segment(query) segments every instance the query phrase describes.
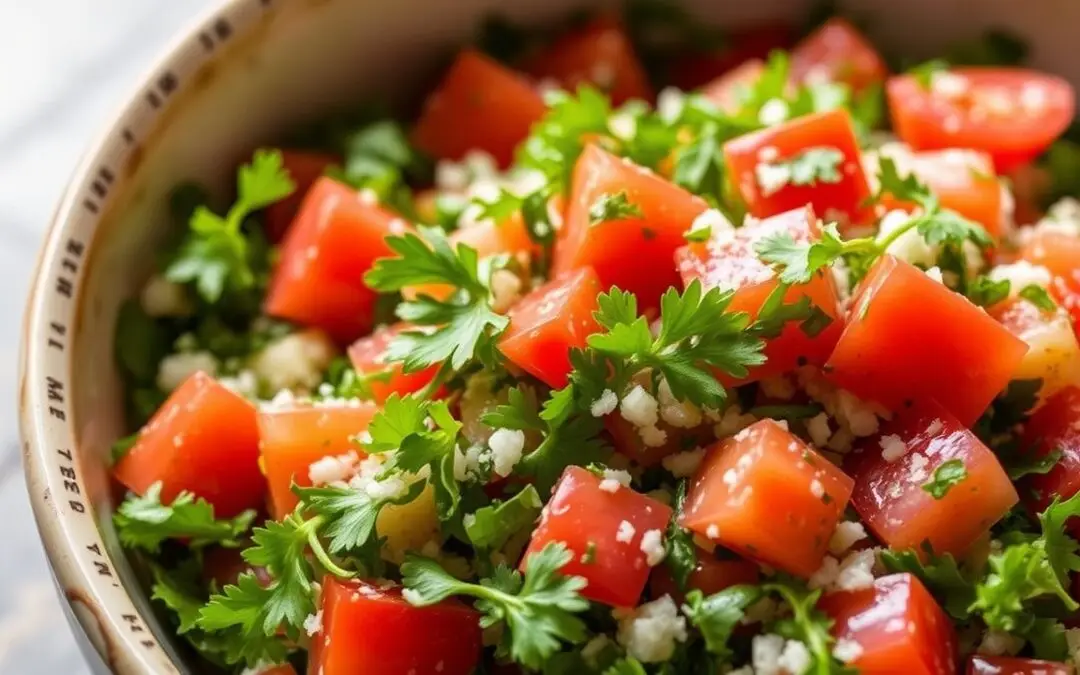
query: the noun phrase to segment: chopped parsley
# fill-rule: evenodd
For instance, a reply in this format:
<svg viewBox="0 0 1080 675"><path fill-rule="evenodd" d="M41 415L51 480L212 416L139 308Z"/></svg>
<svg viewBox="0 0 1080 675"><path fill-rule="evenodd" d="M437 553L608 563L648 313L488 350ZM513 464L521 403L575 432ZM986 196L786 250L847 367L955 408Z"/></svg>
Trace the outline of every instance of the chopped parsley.
<svg viewBox="0 0 1080 675"><path fill-rule="evenodd" d="M1031 284L1022 288L1018 294L1022 299L1026 300L1044 312L1053 312L1057 309L1057 305L1051 297L1045 288L1036 284Z"/></svg>
<svg viewBox="0 0 1080 675"><path fill-rule="evenodd" d="M121 504L113 518L120 540L126 547L139 548L155 554L166 539L189 539L188 546L194 548L215 544L228 547L240 546L240 539L249 529L257 514L252 510L245 511L231 519L216 519L212 504L188 492L180 492L169 505L161 502L162 482L151 484L143 496L131 495Z"/></svg>
<svg viewBox="0 0 1080 675"><path fill-rule="evenodd" d="M764 197L773 194L788 185L809 187L820 183L838 183L843 179L839 169L846 157L839 149L829 146L816 146L807 148L787 159L759 163L755 170L758 183Z"/></svg>
<svg viewBox="0 0 1080 675"><path fill-rule="evenodd" d="M632 219L639 219L644 216L639 205L630 202L626 190L615 193L606 193L602 195L589 207L589 224L594 226L605 222Z"/></svg>
<svg viewBox="0 0 1080 675"><path fill-rule="evenodd" d="M963 461L957 457L944 462L936 468L930 480L922 485L922 489L937 500L944 498L954 487L967 478L967 471Z"/></svg>

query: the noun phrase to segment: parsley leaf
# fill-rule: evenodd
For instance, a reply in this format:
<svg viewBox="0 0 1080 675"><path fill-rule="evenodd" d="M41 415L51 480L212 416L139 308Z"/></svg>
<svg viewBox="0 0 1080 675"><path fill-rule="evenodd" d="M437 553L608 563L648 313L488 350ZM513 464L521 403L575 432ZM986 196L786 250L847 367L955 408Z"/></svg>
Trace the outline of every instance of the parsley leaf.
<svg viewBox="0 0 1080 675"><path fill-rule="evenodd" d="M973 303L981 307L990 307L1008 298L1011 290L1011 284L1008 279L994 280L983 274L974 278L968 285L966 295Z"/></svg>
<svg viewBox="0 0 1080 675"><path fill-rule="evenodd" d="M256 515L256 511L248 510L231 519L216 520L213 505L189 492L182 492L168 505L161 503L162 483L156 482L148 488L144 496L129 495L114 514L114 523L122 544L129 548L139 548L155 554L166 539L189 539L188 546L194 548L215 544L228 547L240 546L239 539L247 532Z"/></svg>
<svg viewBox="0 0 1080 675"><path fill-rule="evenodd" d="M630 201L625 190L614 193L603 193L589 208L589 224L594 226L604 222L640 218L644 217L640 207Z"/></svg>
<svg viewBox="0 0 1080 675"><path fill-rule="evenodd" d="M801 284L809 282L815 273L837 261L847 250L851 249L851 242L845 242L841 239L835 223L830 223L823 228L820 240L813 242L796 242L790 233L784 232L777 233L764 238L755 244L755 250L761 260L779 268L779 280L786 284Z"/></svg>
<svg viewBox="0 0 1080 675"><path fill-rule="evenodd" d="M536 520L543 505L534 486L529 485L508 500L483 507L464 518L464 527L469 540L475 548L483 550L498 550L516 533L532 525Z"/></svg>
<svg viewBox="0 0 1080 675"><path fill-rule="evenodd" d="M664 561L677 585L681 590L686 590L689 578L698 565L697 548L689 531L678 523L678 517L682 512L688 488L688 480L681 480L676 489L673 513L666 532L665 541L666 554Z"/></svg>
<svg viewBox="0 0 1080 675"><path fill-rule="evenodd" d="M788 158L771 162L759 163L756 170L763 192L774 193L786 185L809 186L819 183L839 183L842 177L838 169L844 160L844 154L833 146L815 146L807 148ZM769 180L761 180L767 175Z"/></svg>
<svg viewBox="0 0 1080 675"><path fill-rule="evenodd" d="M176 257L168 266L164 275L170 280L181 283L193 282L202 298L210 303L218 302L228 288L242 289L251 288L257 279L252 268L252 253L250 244L242 229L243 222L252 213L284 198L293 192L295 186L284 167L281 152L260 149L256 151L250 164L242 165L238 172L238 199L224 218L215 214L204 206L197 207L191 216L189 224L190 229Z"/></svg>
<svg viewBox="0 0 1080 675"><path fill-rule="evenodd" d="M800 582L778 578L773 581L762 585L763 590L776 594L784 600L791 610L791 615L775 621L770 630L788 639L799 640L805 644L813 660L810 669L804 672L808 675L847 675L854 672L840 664L831 654L831 647L834 641L829 631L833 621L815 607L822 594L821 589L811 591Z"/></svg>
<svg viewBox="0 0 1080 675"><path fill-rule="evenodd" d="M975 583L960 568L952 554L937 555L930 551L926 552L925 560L921 560L916 552L910 549L901 551L883 550L879 555L882 564L891 573L911 573L922 581L952 617L958 620L967 620L970 616L970 607L975 598Z"/></svg>
<svg viewBox="0 0 1080 675"><path fill-rule="evenodd" d="M911 68L907 71L924 90L930 90L932 86L934 77L938 73L947 72L949 68L949 63L941 59L934 59L917 65Z"/></svg>
<svg viewBox="0 0 1080 675"><path fill-rule="evenodd" d="M400 291L406 286L431 283L446 284L455 288L455 292L446 300L437 300L425 294L399 305L396 311L399 317L418 326L416 330L404 331L395 338L388 350L387 358L392 361L401 361L406 372L415 372L436 364L458 371L470 360L485 352L494 338L506 328L509 320L491 310L490 293L486 280L481 279L477 251L461 243L454 250L443 231L437 228L420 227L420 235L411 233L387 238L388 246L397 253L397 257L379 259L365 275L365 282L372 288L381 292Z"/></svg>
<svg viewBox="0 0 1080 675"><path fill-rule="evenodd" d="M416 480L400 497L375 499L363 491L346 487L327 486L317 487L295 487L294 491L299 497L309 513L317 514L319 534L328 540L327 551L332 554L361 551L364 547L380 543L375 536L377 519L382 509L391 504L399 505L413 502L425 488L424 480ZM317 556L319 547L312 547Z"/></svg>
<svg viewBox="0 0 1080 675"><path fill-rule="evenodd" d="M1030 284L1021 289L1018 295L1029 302L1034 305L1043 312L1053 312L1057 309L1057 305L1051 297L1045 288L1036 284Z"/></svg>
<svg viewBox="0 0 1080 675"><path fill-rule="evenodd" d="M573 553L560 543L553 543L527 558L524 575L505 566L499 566L492 577L475 584L459 581L442 569L436 561L410 553L401 568L406 600L416 606L429 606L452 596L469 596L477 599L476 608L483 613L480 626L488 628L502 623L506 628L498 652L531 669L540 669L547 658L559 652L564 644L581 644L587 637L585 623L577 615L588 609L589 603L579 594L586 584L584 578L563 576L558 570L571 560Z"/></svg>
<svg viewBox="0 0 1080 675"><path fill-rule="evenodd" d="M928 493L937 500L944 498L951 489L967 478L967 472L963 460L955 458L944 462L936 468L930 480L922 485L922 489Z"/></svg>
<svg viewBox="0 0 1080 675"><path fill-rule="evenodd" d="M1038 457L1034 457L1029 454L1023 455L1015 461L1007 462L1006 468L1010 479L1016 481L1025 476L1032 475L1045 475L1055 468L1064 455L1060 448L1056 448L1045 455Z"/></svg>
<svg viewBox="0 0 1080 675"><path fill-rule="evenodd" d="M734 654L728 644L735 629L744 615L747 608L762 598L763 592L757 586L737 585L705 597L700 590L694 589L687 594L682 610L691 624L701 632L707 651L728 662Z"/></svg>
<svg viewBox="0 0 1080 675"><path fill-rule="evenodd" d="M221 594L213 595L199 613L198 624L199 628L230 646L224 657L229 664L242 662L252 669L266 663L279 663L285 661L285 649L275 630L265 632L262 618L264 606L272 592L262 587L254 573L248 572L240 575L235 585L226 585Z"/></svg>
<svg viewBox="0 0 1080 675"><path fill-rule="evenodd" d="M564 188L569 184L574 163L584 147L584 138L608 134L608 118L612 112L608 98L591 86L579 86L576 96L562 91L550 91L544 96L548 106L547 114L533 127L530 135L517 151L517 163L522 166L536 169L542 172L557 186Z"/></svg>

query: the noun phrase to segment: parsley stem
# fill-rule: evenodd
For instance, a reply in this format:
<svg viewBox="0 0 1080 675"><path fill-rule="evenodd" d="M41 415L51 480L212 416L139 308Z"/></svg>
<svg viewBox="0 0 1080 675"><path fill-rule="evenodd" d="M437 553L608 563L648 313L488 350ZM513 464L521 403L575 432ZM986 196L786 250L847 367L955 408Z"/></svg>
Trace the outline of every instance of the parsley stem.
<svg viewBox="0 0 1080 675"><path fill-rule="evenodd" d="M319 528L323 523L324 517L320 515L313 518L305 522L300 529L305 533L309 546L316 558L324 568L329 572L340 578L352 578L356 573L345 570L338 565L331 559L319 540L318 533Z"/></svg>
<svg viewBox="0 0 1080 675"><path fill-rule="evenodd" d="M879 242L875 242L876 247L879 249L879 253L884 253L892 243L912 229L918 226L922 217L913 217L901 226L890 232ZM875 240L871 237L866 238L873 241Z"/></svg>

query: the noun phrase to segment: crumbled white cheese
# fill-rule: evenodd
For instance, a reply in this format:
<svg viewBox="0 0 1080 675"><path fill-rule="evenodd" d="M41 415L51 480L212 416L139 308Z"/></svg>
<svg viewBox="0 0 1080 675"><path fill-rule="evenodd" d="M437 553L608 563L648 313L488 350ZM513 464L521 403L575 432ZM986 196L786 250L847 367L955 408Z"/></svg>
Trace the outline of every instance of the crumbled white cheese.
<svg viewBox="0 0 1080 675"><path fill-rule="evenodd" d="M914 484L919 484L925 482L929 474L927 470L929 463L928 458L924 455L920 454L912 455L910 466L908 480Z"/></svg>
<svg viewBox="0 0 1080 675"><path fill-rule="evenodd" d="M140 296L140 304L144 312L151 317L183 317L190 316L194 311L194 306L184 285L170 281L161 275L155 275L149 279L143 287Z"/></svg>
<svg viewBox="0 0 1080 675"><path fill-rule="evenodd" d="M667 435L666 431L656 426L638 427L638 432L644 444L649 447L662 447L667 441Z"/></svg>
<svg viewBox="0 0 1080 675"><path fill-rule="evenodd" d="M623 470L603 469L603 478L599 486L601 490L612 493L616 493L620 487L629 487L632 479L631 474L627 471Z"/></svg>
<svg viewBox="0 0 1080 675"><path fill-rule="evenodd" d="M658 388L658 398L661 418L668 424L677 428L692 428L702 423L703 416L702 411L695 405L688 401L681 401L675 398L665 378L661 379Z"/></svg>
<svg viewBox="0 0 1080 675"><path fill-rule="evenodd" d="M694 449L669 455L662 459L662 466L677 478L682 478L692 476L699 466L705 454L705 448L698 447Z"/></svg>
<svg viewBox="0 0 1080 675"><path fill-rule="evenodd" d="M786 640L783 651L778 660L778 665L783 671L792 675L801 675L807 671L810 667L812 660L810 653L805 644L800 641L794 640Z"/></svg>
<svg viewBox="0 0 1080 675"><path fill-rule="evenodd" d="M639 428L654 427L659 420L658 403L656 399L640 385L636 385L629 393L625 395L620 404L620 412L622 417Z"/></svg>
<svg viewBox="0 0 1080 675"><path fill-rule="evenodd" d="M366 484L365 491L370 498L377 500L392 500L400 498L406 493L408 486L400 477L392 476L382 480L372 480Z"/></svg>
<svg viewBox="0 0 1080 675"><path fill-rule="evenodd" d="M941 269L937 266L933 266L925 270L926 276L940 284L945 284L945 280Z"/></svg>
<svg viewBox="0 0 1080 675"><path fill-rule="evenodd" d="M888 245L886 252L912 264L926 267L931 266L936 262L937 252L934 247L930 246L917 231L916 227L903 233ZM877 239L880 243L889 235L907 224L915 216L903 210L895 209L886 213L880 221Z"/></svg>
<svg viewBox="0 0 1080 675"><path fill-rule="evenodd" d="M761 124L765 126L771 126L782 123L788 118L789 112L789 107L787 102L780 98L772 98L765 102L759 110L758 119Z"/></svg>
<svg viewBox="0 0 1080 675"><path fill-rule="evenodd" d="M689 231L692 232L702 230L707 230L714 234L721 232L735 230L732 224L722 212L716 209L707 209L700 214L693 220Z"/></svg>
<svg viewBox="0 0 1080 675"><path fill-rule="evenodd" d="M754 171L755 178L762 197L768 197L778 192L786 186L791 181L791 169L789 165L785 164L773 164L762 162L756 165Z"/></svg>
<svg viewBox="0 0 1080 675"><path fill-rule="evenodd" d="M163 359L159 365L156 380L158 388L167 393L177 388L192 375L200 371L204 372L211 376L216 375L219 365L217 360L211 353L204 351L170 354Z"/></svg>
<svg viewBox="0 0 1080 675"><path fill-rule="evenodd" d="M829 419L827 414L823 412L808 420L806 424L807 431L813 444L820 447L827 444L832 433L829 424Z"/></svg>
<svg viewBox="0 0 1080 675"><path fill-rule="evenodd" d="M652 529L645 532L642 537L640 545L640 549L646 556L646 562L650 567L654 567L662 562L666 556L666 552L663 540L663 533L657 529Z"/></svg>
<svg viewBox="0 0 1080 675"><path fill-rule="evenodd" d="M884 435L880 438L879 442L882 452L882 457L887 463L895 462L906 454L908 450L908 445L897 435L892 434L888 435Z"/></svg>
<svg viewBox="0 0 1080 675"><path fill-rule="evenodd" d="M505 313L520 299L523 286L522 279L515 273L507 269L498 269L491 273L489 283L492 295L492 310L498 313Z"/></svg>
<svg viewBox="0 0 1080 675"><path fill-rule="evenodd" d="M322 620L323 614L322 610L320 610L314 614L309 614L303 622L303 627L308 636L313 636L322 630Z"/></svg>
<svg viewBox="0 0 1080 675"><path fill-rule="evenodd" d="M1010 297L1016 297L1025 287L1033 285L1044 288L1049 287L1052 281L1052 274L1046 267L1032 264L1022 259L1014 263L998 265L992 268L988 274L989 278L995 281L1007 280L1010 284Z"/></svg>
<svg viewBox="0 0 1080 675"><path fill-rule="evenodd" d="M976 649L977 653L989 656L1009 656L1017 654L1025 646L1025 640L1006 632L992 629L988 629L984 635L980 643Z"/></svg>
<svg viewBox="0 0 1080 675"><path fill-rule="evenodd" d="M855 640L844 638L840 638L836 643L833 649L833 656L838 660L844 663L852 663L861 657L864 651L862 646Z"/></svg>
<svg viewBox="0 0 1080 675"><path fill-rule="evenodd" d="M838 417L846 421L846 425L856 437L864 437L873 435L878 432L879 422L876 406L865 403L853 394L842 389L837 392Z"/></svg>
<svg viewBox="0 0 1080 675"><path fill-rule="evenodd" d="M757 421L756 417L748 413L744 415L739 405L731 404L724 412L720 420L714 427L714 432L717 437L722 438L736 434Z"/></svg>
<svg viewBox="0 0 1080 675"><path fill-rule="evenodd" d="M525 439L523 430L501 428L494 431L488 441L490 450L493 469L496 474L502 477L509 476L517 463L522 459Z"/></svg>
<svg viewBox="0 0 1080 675"><path fill-rule="evenodd" d="M852 552L841 562L836 581L837 589L846 591L861 590L872 586L874 579L873 570L876 560L876 553L873 548L860 551Z"/></svg>
<svg viewBox="0 0 1080 675"><path fill-rule="evenodd" d="M636 531L635 527L628 521L622 520L619 525L616 534L616 541L623 543L630 543L635 535Z"/></svg>
<svg viewBox="0 0 1080 675"><path fill-rule="evenodd" d="M783 652L785 641L783 637L775 634L762 634L754 637L751 644L751 661L756 675L780 675L780 666L779 661Z"/></svg>
<svg viewBox="0 0 1080 675"><path fill-rule="evenodd" d="M685 618L679 615L678 608L669 595L664 595L658 599L641 605L620 621L617 636L618 641L626 650L628 655L643 663L659 663L670 659L674 653L678 642L685 642L688 638Z"/></svg>
<svg viewBox="0 0 1080 675"><path fill-rule="evenodd" d="M332 341L321 331L310 329L284 336L270 343L252 358L250 367L259 379L266 384L268 389L274 391L285 389L304 391L313 391L320 383L324 372L336 355L337 351Z"/></svg>
<svg viewBox="0 0 1080 675"><path fill-rule="evenodd" d="M233 392L250 399L256 398L258 391L258 382L256 377L252 371L244 369L232 376L219 377L219 383Z"/></svg>
<svg viewBox="0 0 1080 675"><path fill-rule="evenodd" d="M808 585L810 589L829 588L835 585L840 566L838 561L835 557L829 556L825 556L819 569L812 574L808 581Z"/></svg>
<svg viewBox="0 0 1080 675"><path fill-rule="evenodd" d="M356 452L352 451L342 455L322 457L309 465L308 476L313 485L318 486L347 480L355 473L359 458Z"/></svg>
<svg viewBox="0 0 1080 675"><path fill-rule="evenodd" d="M853 544L864 539L868 536L866 531L863 525L856 521L845 521L838 524L829 542L828 547L830 553L835 556L840 556L849 550Z"/></svg>
<svg viewBox="0 0 1080 675"><path fill-rule="evenodd" d="M421 606L423 603L423 597L419 592L409 588L404 588L402 591L402 597L410 604L416 606Z"/></svg>
<svg viewBox="0 0 1080 675"><path fill-rule="evenodd" d="M656 109L662 119L669 122L673 121L680 115L683 108L686 96L682 90L674 87L666 87L659 92Z"/></svg>
<svg viewBox="0 0 1080 675"><path fill-rule="evenodd" d="M611 389L605 389L600 396L600 397L593 401L590 407L590 412L593 417L602 417L613 412L618 405L618 397Z"/></svg>

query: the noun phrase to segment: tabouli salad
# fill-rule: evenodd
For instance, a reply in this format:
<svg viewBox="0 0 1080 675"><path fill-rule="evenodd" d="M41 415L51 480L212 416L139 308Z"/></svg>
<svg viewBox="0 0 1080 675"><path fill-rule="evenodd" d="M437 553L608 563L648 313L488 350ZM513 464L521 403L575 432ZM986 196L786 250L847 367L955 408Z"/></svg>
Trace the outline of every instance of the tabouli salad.
<svg viewBox="0 0 1080 675"><path fill-rule="evenodd" d="M1066 81L1022 67L1024 44L999 31L926 64L886 61L850 21L834 16L808 29L773 24L730 34L706 28L665 5L635 1L624 15L577 16L556 30L532 31L492 19L475 47L460 50L415 115L363 111L303 130L240 166L232 206L213 205L195 185L176 189L172 210L184 226L153 277L119 315L117 352L133 434L114 446L114 477L126 490L113 519L158 608L206 667L262 675L674 674L1074 674L1080 653L1080 369L1080 201L1080 146L1068 137L1075 93Z"/></svg>

